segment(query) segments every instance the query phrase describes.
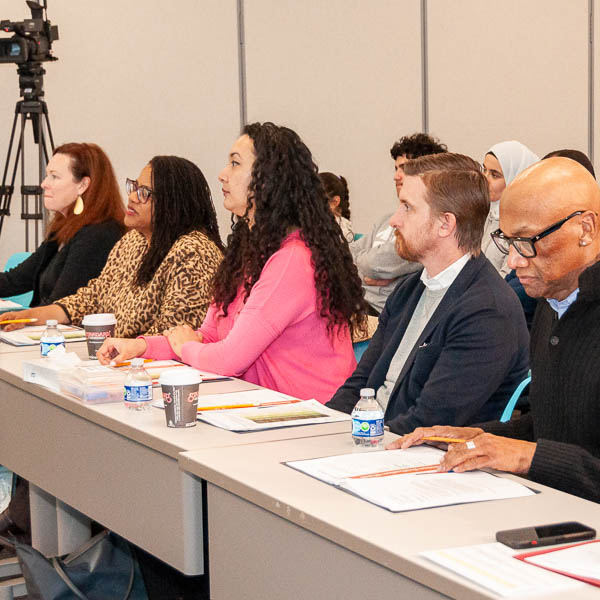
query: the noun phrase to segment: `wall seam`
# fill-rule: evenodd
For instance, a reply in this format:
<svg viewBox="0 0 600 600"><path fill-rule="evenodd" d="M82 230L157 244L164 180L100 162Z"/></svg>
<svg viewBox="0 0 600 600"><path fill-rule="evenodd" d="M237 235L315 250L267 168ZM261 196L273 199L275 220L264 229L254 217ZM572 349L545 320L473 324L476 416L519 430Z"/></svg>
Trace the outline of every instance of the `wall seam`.
<svg viewBox="0 0 600 600"><path fill-rule="evenodd" d="M589 35L588 44L588 155L593 164L594 158L594 75L594 0L588 0Z"/></svg>
<svg viewBox="0 0 600 600"><path fill-rule="evenodd" d="M421 0L421 67L422 89L422 131L429 134L429 100L428 96L429 92L428 85L428 42L427 27L428 23L427 18L427 0Z"/></svg>
<svg viewBox="0 0 600 600"><path fill-rule="evenodd" d="M246 67L245 38L244 7L244 0L237 0L237 18L238 40L238 62L239 84L239 103L240 125L240 133L247 123L247 90Z"/></svg>

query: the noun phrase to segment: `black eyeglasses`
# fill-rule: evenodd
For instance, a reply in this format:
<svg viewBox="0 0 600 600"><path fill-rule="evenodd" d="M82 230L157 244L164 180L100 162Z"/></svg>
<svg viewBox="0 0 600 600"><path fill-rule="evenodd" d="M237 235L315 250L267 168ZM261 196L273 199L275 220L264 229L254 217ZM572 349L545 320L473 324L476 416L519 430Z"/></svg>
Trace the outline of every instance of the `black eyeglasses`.
<svg viewBox="0 0 600 600"><path fill-rule="evenodd" d="M576 216L582 214L587 211L578 210L561 220L552 225L535 236L531 237L508 237L499 229L490 234L496 246L504 254L508 256L511 244L519 254L525 258L533 258L537 256L535 245L538 241L561 228L567 221Z"/></svg>
<svg viewBox="0 0 600 600"><path fill-rule="evenodd" d="M129 196L132 192L136 192L138 201L143 204L147 203L150 197L153 193L153 190L146 186L138 184L137 180L132 180L126 177L126 191Z"/></svg>

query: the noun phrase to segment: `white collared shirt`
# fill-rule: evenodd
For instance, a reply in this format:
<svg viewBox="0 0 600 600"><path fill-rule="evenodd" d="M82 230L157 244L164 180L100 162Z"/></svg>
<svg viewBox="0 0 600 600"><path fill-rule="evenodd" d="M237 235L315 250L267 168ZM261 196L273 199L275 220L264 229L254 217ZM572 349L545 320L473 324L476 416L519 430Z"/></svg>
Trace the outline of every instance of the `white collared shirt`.
<svg viewBox="0 0 600 600"><path fill-rule="evenodd" d="M431 290L439 290L447 288L451 285L471 257L471 253L467 253L450 265L445 269L433 277L429 277L425 268L421 274L421 279L425 286Z"/></svg>
<svg viewBox="0 0 600 600"><path fill-rule="evenodd" d="M388 368L385 381L376 391L376 399L385 411L391 394L407 359L430 319L441 302L447 290L455 280L472 255L468 252L434 277L429 277L424 269L420 277L426 287L419 300L412 315L411 319Z"/></svg>

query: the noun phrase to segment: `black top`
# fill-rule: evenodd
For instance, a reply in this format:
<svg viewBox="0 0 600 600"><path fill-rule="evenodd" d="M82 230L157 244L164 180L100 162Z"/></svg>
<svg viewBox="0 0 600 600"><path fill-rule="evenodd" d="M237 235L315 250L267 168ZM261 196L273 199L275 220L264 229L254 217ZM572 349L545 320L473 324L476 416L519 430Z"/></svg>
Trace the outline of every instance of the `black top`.
<svg viewBox="0 0 600 600"><path fill-rule="evenodd" d="M6 272L0 274L0 297L12 296L34 290L31 307L50 304L59 299L74 293L78 288L86 285L89 280L99 275L113 246L122 236L122 228L115 220L98 224L93 224L83 227L60 250L57 241L44 241L32 255L20 264Z"/></svg>
<svg viewBox="0 0 600 600"><path fill-rule="evenodd" d="M518 299L484 255L470 259L449 288L412 349L391 393L384 419L394 433L407 433L419 426L448 425L461 426L484 420L499 418L511 394L528 373L528 332ZM378 328L354 373L339 389L326 406L350 413L358 400L360 389L364 387L378 389L385 381L390 364L403 337L424 289L419 273L415 273L399 284L388 298L380 318Z"/></svg>
<svg viewBox="0 0 600 600"><path fill-rule="evenodd" d="M494 422L482 424L483 429L493 434L537 442L537 447L528 476L535 481L596 502L600 501L600 261L583 272L579 279L580 291L576 300L560 318L545 300L540 301L534 317L531 334L531 358L532 380L530 388L531 413L504 423Z"/></svg>

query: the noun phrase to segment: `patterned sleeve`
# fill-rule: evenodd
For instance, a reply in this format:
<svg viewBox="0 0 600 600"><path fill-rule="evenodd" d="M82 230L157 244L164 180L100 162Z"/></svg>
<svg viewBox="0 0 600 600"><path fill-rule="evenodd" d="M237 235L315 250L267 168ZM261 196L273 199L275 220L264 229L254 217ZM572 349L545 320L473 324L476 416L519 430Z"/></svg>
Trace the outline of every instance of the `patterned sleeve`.
<svg viewBox="0 0 600 600"><path fill-rule="evenodd" d="M223 256L216 245L205 236L201 234L196 236L186 236L176 242L161 266L164 271L164 293L153 324L144 334L149 336L162 334L163 330L169 327L181 324L187 324L197 330L202 324L211 300L212 281Z"/></svg>
<svg viewBox="0 0 600 600"><path fill-rule="evenodd" d="M86 286L80 288L73 294L60 299L54 302L64 310L72 324L79 325L86 314L92 314L103 311L98 309L103 305L104 298L108 295L117 275L128 262L127 253L127 248L133 241L131 236L127 234L115 245L109 255L105 265L99 276L90 280Z"/></svg>

